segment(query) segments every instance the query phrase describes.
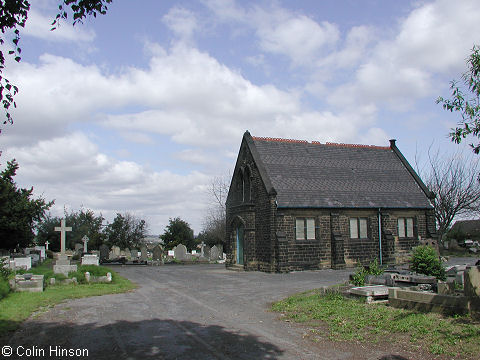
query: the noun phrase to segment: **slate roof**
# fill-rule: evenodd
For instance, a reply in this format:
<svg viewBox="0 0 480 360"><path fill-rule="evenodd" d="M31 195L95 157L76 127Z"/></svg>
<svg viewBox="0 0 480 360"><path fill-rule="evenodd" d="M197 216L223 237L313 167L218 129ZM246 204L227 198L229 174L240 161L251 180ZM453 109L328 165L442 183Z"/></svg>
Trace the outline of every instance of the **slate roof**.
<svg viewBox="0 0 480 360"><path fill-rule="evenodd" d="M480 220L458 220L460 221L456 221L454 225L452 226L451 231L460 231L464 233L469 236L479 236L480 234Z"/></svg>
<svg viewBox="0 0 480 360"><path fill-rule="evenodd" d="M266 187L277 193L277 204L279 208L304 208L308 207L323 208L433 208L432 204L428 197L432 195L396 147L393 139L390 147L385 147L339 144L322 144L315 142L251 137L247 131L244 136L259 168Z"/></svg>

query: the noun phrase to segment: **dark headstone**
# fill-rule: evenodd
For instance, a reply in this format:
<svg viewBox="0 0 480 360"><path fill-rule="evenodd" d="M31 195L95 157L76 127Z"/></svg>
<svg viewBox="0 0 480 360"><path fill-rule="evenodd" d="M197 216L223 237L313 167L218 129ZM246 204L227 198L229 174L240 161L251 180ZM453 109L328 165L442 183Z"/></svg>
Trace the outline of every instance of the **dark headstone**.
<svg viewBox="0 0 480 360"><path fill-rule="evenodd" d="M161 260L162 258L163 252L160 246L158 245L156 245L153 249L153 260Z"/></svg>
<svg viewBox="0 0 480 360"><path fill-rule="evenodd" d="M146 261L148 257L147 250L147 248L145 244L142 244L140 247L141 257L139 258L143 261Z"/></svg>
<svg viewBox="0 0 480 360"><path fill-rule="evenodd" d="M132 249L130 250L131 254L131 259L133 260L137 260L138 256L138 249Z"/></svg>
<svg viewBox="0 0 480 360"><path fill-rule="evenodd" d="M100 261L107 259L108 259L109 253L110 251L107 245L103 244L100 247Z"/></svg>
<svg viewBox="0 0 480 360"><path fill-rule="evenodd" d="M203 249L203 256L208 259L210 259L210 255L211 249L208 245L205 245Z"/></svg>

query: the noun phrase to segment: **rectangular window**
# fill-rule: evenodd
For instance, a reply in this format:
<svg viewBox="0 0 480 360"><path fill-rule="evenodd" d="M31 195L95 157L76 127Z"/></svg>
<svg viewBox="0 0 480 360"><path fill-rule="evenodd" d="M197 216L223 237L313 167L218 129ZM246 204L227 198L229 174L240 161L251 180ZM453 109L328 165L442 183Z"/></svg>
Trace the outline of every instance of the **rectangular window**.
<svg viewBox="0 0 480 360"><path fill-rule="evenodd" d="M315 220L312 218L308 218L306 219L307 235L307 239L309 240L311 240L315 239Z"/></svg>
<svg viewBox="0 0 480 360"><path fill-rule="evenodd" d="M358 238L358 219L356 218L350 218L350 238Z"/></svg>
<svg viewBox="0 0 480 360"><path fill-rule="evenodd" d="M299 240L314 240L315 238L315 219L313 218L297 218L296 221L296 239Z"/></svg>
<svg viewBox="0 0 480 360"><path fill-rule="evenodd" d="M367 218L350 218L350 238L354 239L361 238L359 239L364 239L368 238L368 225Z"/></svg>
<svg viewBox="0 0 480 360"><path fill-rule="evenodd" d="M298 240L302 240L305 238L304 223L304 219L296 219L296 239Z"/></svg>
<svg viewBox="0 0 480 360"><path fill-rule="evenodd" d="M410 238L414 237L414 223L413 218L398 218L397 222L398 224L398 234L399 238Z"/></svg>
<svg viewBox="0 0 480 360"><path fill-rule="evenodd" d="M404 238L405 236L405 219L403 218L398 218L398 235L400 238Z"/></svg>

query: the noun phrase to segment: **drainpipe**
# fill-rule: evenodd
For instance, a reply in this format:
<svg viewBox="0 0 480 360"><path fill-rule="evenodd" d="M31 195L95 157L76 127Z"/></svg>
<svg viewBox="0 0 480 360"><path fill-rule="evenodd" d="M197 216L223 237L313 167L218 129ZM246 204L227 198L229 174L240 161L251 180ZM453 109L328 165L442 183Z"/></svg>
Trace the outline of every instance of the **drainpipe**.
<svg viewBox="0 0 480 360"><path fill-rule="evenodd" d="M378 222L379 240L379 253L380 265L383 265L382 256L382 235L381 216L381 210L379 207L378 212Z"/></svg>

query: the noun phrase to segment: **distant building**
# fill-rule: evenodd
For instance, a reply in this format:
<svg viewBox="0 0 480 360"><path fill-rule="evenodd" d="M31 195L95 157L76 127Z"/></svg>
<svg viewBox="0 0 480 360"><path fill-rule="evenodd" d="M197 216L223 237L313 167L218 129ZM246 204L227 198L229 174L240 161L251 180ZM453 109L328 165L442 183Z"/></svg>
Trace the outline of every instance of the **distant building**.
<svg viewBox="0 0 480 360"><path fill-rule="evenodd" d="M389 147L320 143L294 140L252 137L248 131L243 136L226 203L226 266L240 266L247 270L256 270L272 272L286 272L295 270L352 267L358 264L365 264L381 256L384 263L399 263L404 262L412 248L422 240L436 237L433 203L434 195L430 192L395 145L395 140L391 140Z"/></svg>
<svg viewBox="0 0 480 360"><path fill-rule="evenodd" d="M463 238L474 240L480 240L480 220L462 220L456 221L452 227L449 232L452 234L459 234Z"/></svg>

